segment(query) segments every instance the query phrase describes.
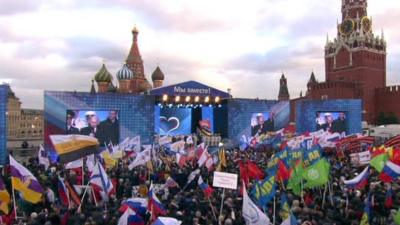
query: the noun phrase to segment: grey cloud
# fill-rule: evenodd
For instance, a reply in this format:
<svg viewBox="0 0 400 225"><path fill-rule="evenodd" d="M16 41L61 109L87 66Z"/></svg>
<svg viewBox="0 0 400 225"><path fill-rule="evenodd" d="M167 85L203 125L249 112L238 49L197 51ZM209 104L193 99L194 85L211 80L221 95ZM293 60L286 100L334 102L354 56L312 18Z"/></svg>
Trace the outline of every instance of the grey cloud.
<svg viewBox="0 0 400 225"><path fill-rule="evenodd" d="M80 71L86 71L92 69L97 69L94 67L102 62L98 60L96 64L94 59L105 59L108 65L108 63L118 62L120 65L124 61L128 53L129 49L123 49L113 42L108 40L90 37L86 37L74 36L76 37L64 39L64 44L68 47L64 48L47 47L46 44L49 40L45 39L42 40L38 39L27 40L19 43L16 53L16 58L24 59L41 58L53 53L58 54L67 60L69 68Z"/></svg>
<svg viewBox="0 0 400 225"><path fill-rule="evenodd" d="M42 2L42 0L2 0L1 3L0 11L0 15L11 15L13 14L37 10L40 6Z"/></svg>
<svg viewBox="0 0 400 225"><path fill-rule="evenodd" d="M247 70L255 72L262 72L282 70L286 70L290 69L297 68L303 65L302 59L305 58L313 59L314 58L323 58L321 47L310 43L309 47L301 49L296 49L296 46L287 46L274 49L264 54L249 54L241 56L227 63L226 67L233 69Z"/></svg>

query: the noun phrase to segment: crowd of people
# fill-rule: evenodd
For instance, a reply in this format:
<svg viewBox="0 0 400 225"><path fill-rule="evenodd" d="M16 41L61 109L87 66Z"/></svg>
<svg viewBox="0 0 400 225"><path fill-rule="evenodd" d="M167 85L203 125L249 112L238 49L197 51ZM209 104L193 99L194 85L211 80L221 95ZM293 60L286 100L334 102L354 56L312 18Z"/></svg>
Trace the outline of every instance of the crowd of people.
<svg viewBox="0 0 400 225"><path fill-rule="evenodd" d="M25 201L16 193L16 203L10 202L10 215L2 215L0 224L55 225L59 224L78 225L110 225L117 224L122 213L119 209L123 201L129 198L138 196L146 199L150 184L157 184L161 187L156 194L167 210L166 216L178 219L185 225L207 225L212 224L235 225L242 225L246 223L242 213L243 188L238 180L238 190L232 190L226 189L222 200L223 188L215 188L210 197L206 197L197 184L198 175L193 181L188 183L188 178L191 173L198 168L197 159L188 162L184 165L179 165L173 160L165 160L168 156L162 147L157 147L157 155L161 160L155 160L151 169L148 164L129 170L128 166L132 158L126 157L120 159L115 167L107 169L107 173L114 184L114 191L107 197L101 197L95 200L93 195L88 195L83 199L81 207L72 204L68 207L61 204L57 184L58 178L62 177L72 185L82 184L80 176L72 170L67 170L62 164L53 164L46 170L39 163L37 158L31 158L24 166L33 173L45 190L42 201L37 204L31 204ZM278 184L274 199L261 208L274 224L281 224L283 219L280 215L280 198L285 192L291 211L299 224L326 225L355 225L360 223L368 197L371 197L370 224L394 224L394 216L399 206L399 198L397 192L400 188L398 182L393 182L390 187L393 191L391 204L387 204L388 184L381 183L376 172L372 168L367 187L360 190L347 189L343 182L354 177L365 168L352 165L347 155L340 155L333 149L329 151L323 151L323 155L329 162L331 166L329 182L330 186L329 191L323 187L304 189L302 195L295 195L292 191L288 190L284 182ZM259 168L264 169L273 154L281 149L265 145L261 145L256 148L249 148L245 150L233 149L225 149L226 165L221 171L240 175L239 163L254 162ZM200 174L205 182L212 186L213 170L209 171L206 167L200 167ZM3 179L10 194L11 192L11 179L6 166L3 170ZM168 177L172 178L179 186L164 186ZM151 215L147 213L142 217L146 224L151 224ZM89 173L84 166L83 179L85 184L89 178ZM246 191L250 193L256 181L251 179ZM12 205L16 206L17 215L13 215L14 209Z"/></svg>

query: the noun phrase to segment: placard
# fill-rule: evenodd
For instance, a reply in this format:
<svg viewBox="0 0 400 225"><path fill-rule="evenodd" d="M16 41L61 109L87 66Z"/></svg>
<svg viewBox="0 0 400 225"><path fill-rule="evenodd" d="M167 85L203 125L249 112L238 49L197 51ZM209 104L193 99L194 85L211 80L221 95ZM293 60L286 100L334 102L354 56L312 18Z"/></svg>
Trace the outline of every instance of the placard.
<svg viewBox="0 0 400 225"><path fill-rule="evenodd" d="M213 187L217 187L231 189L237 190L237 185L238 175L236 174L220 172L214 172L213 183Z"/></svg>

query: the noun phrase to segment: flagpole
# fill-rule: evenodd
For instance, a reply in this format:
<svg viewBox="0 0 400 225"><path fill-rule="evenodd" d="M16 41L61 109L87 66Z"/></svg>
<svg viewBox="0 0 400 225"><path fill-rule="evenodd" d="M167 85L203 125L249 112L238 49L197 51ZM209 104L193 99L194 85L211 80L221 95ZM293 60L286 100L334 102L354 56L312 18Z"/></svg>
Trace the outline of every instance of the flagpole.
<svg viewBox="0 0 400 225"><path fill-rule="evenodd" d="M218 220L216 216L215 212L210 199L209 197L206 198L208 199L212 212L215 219L215 220L219 221Z"/></svg>
<svg viewBox="0 0 400 225"><path fill-rule="evenodd" d="M82 157L82 186L84 183L84 175L85 177L84 168L84 162Z"/></svg>
<svg viewBox="0 0 400 225"><path fill-rule="evenodd" d="M78 208L78 212L82 211L81 210L81 209L83 202L85 196L89 187L90 181L90 177L89 179L85 189L84 193L81 199L81 202ZM96 168L97 164L98 163L99 163L96 159L96 157L94 157L95 165L94 165Z"/></svg>
<svg viewBox="0 0 400 225"><path fill-rule="evenodd" d="M89 186L89 182L91 181L89 181L86 186L84 193L81 199L81 202L78 208L78 212L80 212L82 204L83 204L83 200L87 192Z"/></svg>
<svg viewBox="0 0 400 225"><path fill-rule="evenodd" d="M94 191L93 187L91 187L91 191L94 201L96 208L98 206L96 197Z"/></svg>
<svg viewBox="0 0 400 225"><path fill-rule="evenodd" d="M224 201L225 193L225 188L223 188L223 191L221 201L221 205L220 210L219 217L221 217L223 209L224 203L223 205Z"/></svg>
<svg viewBox="0 0 400 225"><path fill-rule="evenodd" d="M18 218L17 215L16 201L15 198L15 191L13 187L13 186L12 184L12 188L13 202L15 216L16 220Z"/></svg>
<svg viewBox="0 0 400 225"><path fill-rule="evenodd" d="M331 206L334 206L333 197L332 191L333 187L331 187L331 183L329 182L328 181L329 194L330 198Z"/></svg>
<svg viewBox="0 0 400 225"><path fill-rule="evenodd" d="M322 207L320 208L324 209L326 194L327 190L327 186L329 185L325 185L323 196L322 205Z"/></svg>
<svg viewBox="0 0 400 225"><path fill-rule="evenodd" d="M275 225L276 219L276 198L274 195L273 204L273 225Z"/></svg>

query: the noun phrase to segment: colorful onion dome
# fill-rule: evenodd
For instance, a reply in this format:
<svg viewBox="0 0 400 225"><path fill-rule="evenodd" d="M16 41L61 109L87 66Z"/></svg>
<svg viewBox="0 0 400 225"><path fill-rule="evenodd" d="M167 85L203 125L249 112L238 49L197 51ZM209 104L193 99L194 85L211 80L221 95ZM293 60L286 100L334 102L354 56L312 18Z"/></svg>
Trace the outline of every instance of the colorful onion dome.
<svg viewBox="0 0 400 225"><path fill-rule="evenodd" d="M101 68L95 75L94 80L97 82L104 82L108 83L112 81L112 76L108 70L107 69L104 63L103 64Z"/></svg>

